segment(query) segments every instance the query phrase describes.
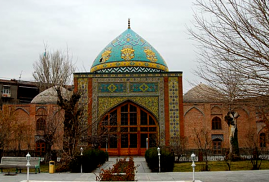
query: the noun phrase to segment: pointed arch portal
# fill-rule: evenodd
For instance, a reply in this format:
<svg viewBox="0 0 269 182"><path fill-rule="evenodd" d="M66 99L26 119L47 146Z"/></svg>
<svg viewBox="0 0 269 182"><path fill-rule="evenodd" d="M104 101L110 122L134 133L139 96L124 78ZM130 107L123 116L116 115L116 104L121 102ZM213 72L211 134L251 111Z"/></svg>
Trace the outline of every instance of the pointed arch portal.
<svg viewBox="0 0 269 182"><path fill-rule="evenodd" d="M159 134L159 127L158 123L156 119L150 112L134 103L130 101L127 101L106 113L103 117L101 121L98 126L98 130L99 134L103 138L101 148L108 151L109 155L144 155L146 150L147 144L146 140L148 137L148 147L152 147L157 146L158 142Z"/></svg>

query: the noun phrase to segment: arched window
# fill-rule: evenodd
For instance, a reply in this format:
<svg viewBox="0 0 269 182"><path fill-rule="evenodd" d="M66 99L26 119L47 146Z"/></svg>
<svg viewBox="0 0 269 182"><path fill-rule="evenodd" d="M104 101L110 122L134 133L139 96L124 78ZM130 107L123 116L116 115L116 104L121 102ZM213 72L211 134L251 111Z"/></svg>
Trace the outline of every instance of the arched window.
<svg viewBox="0 0 269 182"><path fill-rule="evenodd" d="M100 147L104 148L106 147L109 149L120 148L122 153L126 149L146 149L146 140L148 137L148 147L154 147L157 145L158 137L158 124L156 120L153 115L144 109L133 103L129 101L124 103L113 109L106 114L101 121L99 127L99 134L104 136L103 142Z"/></svg>
<svg viewBox="0 0 269 182"><path fill-rule="evenodd" d="M221 119L218 117L214 117L212 120L212 130L221 130L222 129L221 124Z"/></svg>
<svg viewBox="0 0 269 182"><path fill-rule="evenodd" d="M39 118L36 123L36 130L45 130L46 122L43 118Z"/></svg>
<svg viewBox="0 0 269 182"><path fill-rule="evenodd" d="M260 146L261 148L266 147L266 137L265 133L261 133L259 139L260 137Z"/></svg>

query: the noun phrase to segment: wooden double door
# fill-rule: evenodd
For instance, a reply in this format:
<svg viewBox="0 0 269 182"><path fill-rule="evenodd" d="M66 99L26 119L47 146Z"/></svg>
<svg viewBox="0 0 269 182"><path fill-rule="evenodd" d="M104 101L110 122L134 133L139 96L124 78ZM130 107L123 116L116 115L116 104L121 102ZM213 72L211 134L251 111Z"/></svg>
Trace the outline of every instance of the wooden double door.
<svg viewBox="0 0 269 182"><path fill-rule="evenodd" d="M149 112L145 109L137 105L132 102L128 101L111 110L104 116L99 125L99 136L103 137L102 144L102 149L108 151L110 155L144 155L147 147L153 147L157 146L158 142L159 134L159 127L157 122L154 116Z"/></svg>

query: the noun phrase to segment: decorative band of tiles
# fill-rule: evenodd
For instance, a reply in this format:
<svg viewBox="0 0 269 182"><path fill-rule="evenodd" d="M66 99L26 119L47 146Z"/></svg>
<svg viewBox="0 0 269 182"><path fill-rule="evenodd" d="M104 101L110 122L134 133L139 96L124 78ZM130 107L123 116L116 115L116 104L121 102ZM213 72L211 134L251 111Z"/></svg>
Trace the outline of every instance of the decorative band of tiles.
<svg viewBox="0 0 269 182"><path fill-rule="evenodd" d="M146 82L138 83L118 83L112 82L114 83L98 83L98 93L127 93L125 92L141 93L150 92L157 93L158 91L158 83L144 83ZM129 86L129 91L127 90L128 84Z"/></svg>
<svg viewBox="0 0 269 182"><path fill-rule="evenodd" d="M98 93L125 93L126 91L126 83L98 83Z"/></svg>
<svg viewBox="0 0 269 182"><path fill-rule="evenodd" d="M106 63L99 65L97 65L91 68L91 72L94 72L103 69L111 68L126 67L141 67L154 68L168 72L168 68L166 66L156 63L149 62L137 61L120 61L116 62Z"/></svg>
<svg viewBox="0 0 269 182"><path fill-rule="evenodd" d="M130 83L130 92L158 92L158 83Z"/></svg>
<svg viewBox="0 0 269 182"><path fill-rule="evenodd" d="M124 78L128 77L133 78L143 78L143 77L147 79L147 78L164 77L166 76L171 77L178 77L182 76L182 72L168 72L150 73L96 73L87 72L85 73L74 73L74 78L109 78Z"/></svg>
<svg viewBox="0 0 269 182"><path fill-rule="evenodd" d="M169 77L168 86L169 84L169 121L170 135L170 139L179 135L180 130L178 129L180 128L179 121L179 103L178 86L178 77Z"/></svg>

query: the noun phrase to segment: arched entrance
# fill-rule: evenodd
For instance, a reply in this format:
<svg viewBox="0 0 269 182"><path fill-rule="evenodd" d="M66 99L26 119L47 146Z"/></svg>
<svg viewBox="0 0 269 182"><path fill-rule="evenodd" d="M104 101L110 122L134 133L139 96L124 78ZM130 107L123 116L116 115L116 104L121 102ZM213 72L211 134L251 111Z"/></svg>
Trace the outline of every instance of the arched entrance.
<svg viewBox="0 0 269 182"><path fill-rule="evenodd" d="M133 103L134 102L127 101L108 112L104 116L99 124L99 134L102 135L102 149L108 151L110 155L144 155L147 145L146 139L148 138L148 147L155 147L158 143L158 139L159 127L157 122L154 116L149 112L143 108Z"/></svg>

